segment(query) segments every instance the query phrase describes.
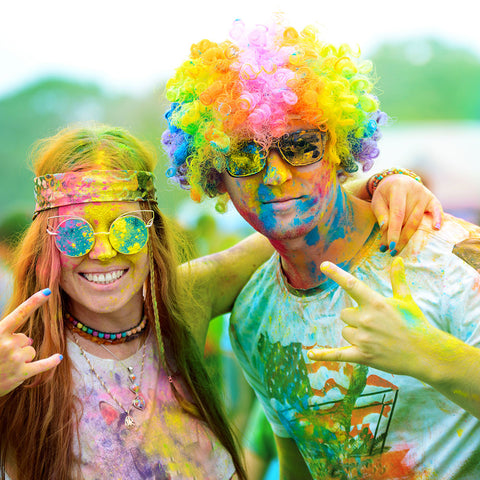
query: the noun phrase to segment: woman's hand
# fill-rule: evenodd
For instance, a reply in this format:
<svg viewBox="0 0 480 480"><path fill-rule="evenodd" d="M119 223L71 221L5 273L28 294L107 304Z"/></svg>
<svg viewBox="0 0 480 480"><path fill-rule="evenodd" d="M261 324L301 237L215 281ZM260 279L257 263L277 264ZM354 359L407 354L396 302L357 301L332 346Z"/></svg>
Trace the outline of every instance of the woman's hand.
<svg viewBox="0 0 480 480"><path fill-rule="evenodd" d="M14 333L18 328L22 326L33 312L48 300L50 293L49 288L36 293L18 307L12 312L0 321L0 396L5 395L13 390L26 380L31 377L55 367L59 364L63 357L59 354L55 354L48 358L36 361L33 361L36 355L36 351L32 346L32 340L22 333Z"/></svg>
<svg viewBox="0 0 480 480"><path fill-rule="evenodd" d="M419 182L407 175L397 174L387 176L380 181L372 196L371 205L382 233L382 251L390 250L391 256L395 255L402 250L410 238L416 231L425 214L431 214L433 228L440 229L442 224L443 210L441 204L434 194Z"/></svg>

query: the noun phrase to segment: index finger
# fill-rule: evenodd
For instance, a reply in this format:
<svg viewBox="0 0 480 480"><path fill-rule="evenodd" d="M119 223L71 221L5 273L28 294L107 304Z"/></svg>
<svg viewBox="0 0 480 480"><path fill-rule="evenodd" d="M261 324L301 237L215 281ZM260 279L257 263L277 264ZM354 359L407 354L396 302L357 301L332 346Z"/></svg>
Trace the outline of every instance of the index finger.
<svg viewBox="0 0 480 480"><path fill-rule="evenodd" d="M29 316L43 304L46 303L51 292L50 289L47 288L35 293L4 318L0 322L0 333L4 333L6 332L13 333L21 326L25 323Z"/></svg>
<svg viewBox="0 0 480 480"><path fill-rule="evenodd" d="M369 303L383 299L382 296L370 288L364 283L353 276L336 265L330 262L323 262L320 266L321 271L329 278L335 282L341 287L360 305Z"/></svg>

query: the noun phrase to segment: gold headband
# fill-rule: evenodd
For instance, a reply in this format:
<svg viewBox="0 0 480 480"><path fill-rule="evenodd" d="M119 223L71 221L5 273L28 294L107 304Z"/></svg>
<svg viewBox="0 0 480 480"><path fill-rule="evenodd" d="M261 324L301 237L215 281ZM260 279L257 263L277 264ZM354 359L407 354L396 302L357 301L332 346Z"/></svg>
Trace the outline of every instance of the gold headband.
<svg viewBox="0 0 480 480"><path fill-rule="evenodd" d="M36 201L36 205L33 219L41 211L61 206L94 202L125 201L133 202L142 201L149 201L156 202L153 173L146 171L124 170L89 170L91 171L71 172L46 175L34 178L34 189Z"/></svg>

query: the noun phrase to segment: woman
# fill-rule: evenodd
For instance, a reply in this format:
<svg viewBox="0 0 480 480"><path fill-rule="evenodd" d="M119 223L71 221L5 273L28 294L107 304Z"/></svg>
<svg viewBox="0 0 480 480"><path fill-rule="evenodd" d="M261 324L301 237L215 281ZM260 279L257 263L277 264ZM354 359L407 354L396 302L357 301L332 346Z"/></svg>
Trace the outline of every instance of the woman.
<svg viewBox="0 0 480 480"><path fill-rule="evenodd" d="M178 262L172 228L156 206L152 175L154 164L153 155L129 134L118 129L99 127L95 129L64 130L39 146L34 162L37 200L35 218L19 252L12 305L19 305L48 284L50 291L40 292L2 322L2 360L10 367L2 376L1 421L1 462L13 479L97 477L111 478L231 478L236 470L240 479L244 477L232 434L214 394L215 390L205 372L196 343L204 342L205 328L194 328L191 336L185 322L200 326L205 316L209 318L227 310L250 273L263 259L236 264L234 275L226 270L227 255L216 255L207 262L193 266L189 284L184 284L185 275L177 276ZM16 388L30 371L24 362L32 360L36 352L45 360L35 363L34 369L57 365L54 371L47 370L25 380L23 388ZM230 252L229 264L245 246ZM21 348L20 353L9 350L8 341ZM107 339L105 333L118 333L121 338ZM264 242L264 252L271 251Z"/></svg>
<svg viewBox="0 0 480 480"><path fill-rule="evenodd" d="M131 479L222 478L245 478L234 437L222 411L214 387L203 366L201 355L210 318L228 311L248 276L271 254L271 248L264 238L253 235L228 251L201 259L179 269L178 241L169 223L157 207L153 183L154 156L146 147L124 130L102 126L64 130L39 144L34 157L36 207L33 222L20 247L15 268L15 286L8 314L0 323L0 466L11 479L127 478Z"/></svg>

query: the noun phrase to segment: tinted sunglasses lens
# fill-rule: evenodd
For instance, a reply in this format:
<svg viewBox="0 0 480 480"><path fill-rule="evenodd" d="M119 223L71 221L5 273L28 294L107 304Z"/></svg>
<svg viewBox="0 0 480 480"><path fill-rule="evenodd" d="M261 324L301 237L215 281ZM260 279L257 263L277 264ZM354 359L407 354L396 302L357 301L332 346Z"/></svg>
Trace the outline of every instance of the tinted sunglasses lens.
<svg viewBox="0 0 480 480"><path fill-rule="evenodd" d="M144 221L138 217L134 216L125 216L117 219L113 222L110 228L110 242L114 249L123 254L134 254L139 252L145 245L148 239L148 230Z"/></svg>
<svg viewBox="0 0 480 480"><path fill-rule="evenodd" d="M92 227L84 220L72 218L63 221L57 226L55 240L58 249L67 256L74 257L79 257L84 255L90 251L94 244L94 237Z"/></svg>
<svg viewBox="0 0 480 480"><path fill-rule="evenodd" d="M324 138L322 134L318 132L311 133L307 132L303 134L295 134L286 138L280 142L281 151L285 158L291 165L298 166L309 165L321 160L324 154L325 146Z"/></svg>
<svg viewBox="0 0 480 480"><path fill-rule="evenodd" d="M253 175L260 172L265 167L265 159L261 153L260 148L254 144L248 144L240 150L234 153L227 158L226 165L227 172L234 177L241 177Z"/></svg>

